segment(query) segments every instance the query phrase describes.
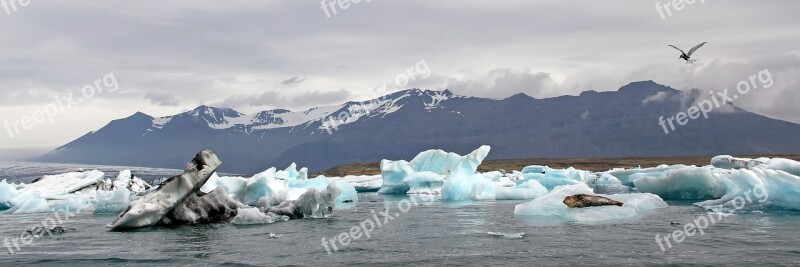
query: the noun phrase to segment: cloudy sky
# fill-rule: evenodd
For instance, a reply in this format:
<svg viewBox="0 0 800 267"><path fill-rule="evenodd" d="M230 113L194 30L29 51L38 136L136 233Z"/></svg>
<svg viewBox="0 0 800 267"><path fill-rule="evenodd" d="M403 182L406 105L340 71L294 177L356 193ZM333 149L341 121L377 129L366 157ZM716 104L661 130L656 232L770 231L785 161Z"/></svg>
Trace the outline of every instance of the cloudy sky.
<svg viewBox="0 0 800 267"><path fill-rule="evenodd" d="M12 124L60 103L65 108L49 119L12 135L6 128L0 136L0 159L42 151L66 143L113 120L141 111L154 116L173 115L203 104L233 108L245 113L275 108L299 109L378 97L371 89L385 84L396 91L395 77L424 59L432 74L425 78L420 76L405 86L440 90L448 88L458 94L500 99L521 92L539 98L578 93L585 90L612 91L632 81L651 80L679 89L699 88L709 90L735 87L736 83L766 68L774 75L775 86L738 98L735 104L751 111L800 124L800 20L797 15L800 1L697 1L662 17L655 9L657 1L495 1L365 0L342 9L324 11L319 0L249 1L90 1L32 0L29 5L0 8L0 121ZM694 55L700 62L687 67L668 43L687 49L702 41L710 42ZM86 86L105 90L74 104L64 99L71 93L77 97Z"/></svg>

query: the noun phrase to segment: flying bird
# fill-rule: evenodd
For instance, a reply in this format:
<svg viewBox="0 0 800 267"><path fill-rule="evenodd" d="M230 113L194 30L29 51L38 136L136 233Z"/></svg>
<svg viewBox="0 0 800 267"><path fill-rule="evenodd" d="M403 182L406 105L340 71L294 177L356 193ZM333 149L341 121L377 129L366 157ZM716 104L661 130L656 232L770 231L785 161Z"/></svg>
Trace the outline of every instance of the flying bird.
<svg viewBox="0 0 800 267"><path fill-rule="evenodd" d="M708 42L704 42L697 45L690 49L688 53L685 52L679 48L673 45L668 45L678 50L682 53L679 58L682 59L686 60L687 65L695 62L698 60L692 60L691 57L693 54L695 52L701 47L707 43Z"/></svg>

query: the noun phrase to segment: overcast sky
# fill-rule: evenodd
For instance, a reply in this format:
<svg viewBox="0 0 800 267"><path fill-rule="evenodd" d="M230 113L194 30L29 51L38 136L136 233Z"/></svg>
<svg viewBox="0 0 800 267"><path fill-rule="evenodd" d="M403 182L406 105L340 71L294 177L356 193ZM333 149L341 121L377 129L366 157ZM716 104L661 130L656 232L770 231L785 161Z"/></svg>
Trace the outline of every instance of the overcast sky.
<svg viewBox="0 0 800 267"><path fill-rule="evenodd" d="M94 82L112 73L117 90L106 90L60 111L49 120L11 137L5 129L0 136L0 159L56 147L101 127L111 121L140 111L155 116L173 115L203 104L228 107L247 113L275 108L294 110L378 97L370 88L386 84L395 91L395 77L424 59L432 74L426 79L419 78L405 86L441 90L448 88L456 94L495 98L502 98L521 92L539 98L578 93L585 90L612 91L632 81L651 80L679 89L712 89L733 88L738 82L766 68L774 75L775 86L738 98L735 104L748 110L779 119L800 123L800 16L800 1L698 1L662 17L655 9L656 1L498 1L364 0L345 9L338 7L329 19L319 0L251 1L89 1L31 0L30 5L0 10L0 121L14 123L62 100L72 92L77 99L85 85L95 86ZM668 43L686 49L702 41L710 42L693 56L701 61L687 67Z"/></svg>

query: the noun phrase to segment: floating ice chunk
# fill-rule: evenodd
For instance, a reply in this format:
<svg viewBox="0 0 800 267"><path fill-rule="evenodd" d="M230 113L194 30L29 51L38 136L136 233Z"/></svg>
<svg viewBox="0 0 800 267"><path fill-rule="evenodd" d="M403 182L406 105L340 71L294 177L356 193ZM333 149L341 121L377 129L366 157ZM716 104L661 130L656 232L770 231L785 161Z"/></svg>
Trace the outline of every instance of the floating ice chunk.
<svg viewBox="0 0 800 267"><path fill-rule="evenodd" d="M516 182L520 183L520 184L531 180L536 181L545 187L550 190L558 186L569 185L581 184L582 182L576 180L566 179L562 177L555 177L547 176L546 174L533 172L523 173L523 179Z"/></svg>
<svg viewBox="0 0 800 267"><path fill-rule="evenodd" d="M545 195L548 193L547 189L535 180L529 180L515 187L504 187L500 186L496 188L496 195L495 199L500 200L520 200L533 199L537 197Z"/></svg>
<svg viewBox="0 0 800 267"><path fill-rule="evenodd" d="M308 178L308 168L304 167L298 171L298 175L297 179L300 180L307 180Z"/></svg>
<svg viewBox="0 0 800 267"><path fill-rule="evenodd" d="M124 170L119 172L116 178L112 183L112 188L128 188L131 182L132 178L132 172L129 170Z"/></svg>
<svg viewBox="0 0 800 267"><path fill-rule="evenodd" d="M594 184L611 185L621 185L622 183L619 179L610 174L606 173L598 173L599 177L594 181Z"/></svg>
<svg viewBox="0 0 800 267"><path fill-rule="evenodd" d="M485 157L489 150L489 146L483 146L469 155L462 157L455 153L450 153L440 150L430 150L422 152L409 162L401 160L397 161L383 160L381 163L381 172L383 179L382 187L378 192L388 194L408 193L412 186L402 181L417 182L422 182L415 185L418 189L410 193L433 192L438 192L437 186L438 182L431 173L448 177L452 176L452 172L457 172L463 162L469 161L468 158L472 158L471 163L463 165L472 171L460 171L466 175L471 176ZM476 161L475 152L486 150L479 160ZM428 172L414 177L406 178L416 172ZM428 186L429 182L435 183ZM419 180L420 177L425 180Z"/></svg>
<svg viewBox="0 0 800 267"><path fill-rule="evenodd" d="M218 188L207 194L202 194L196 193L190 194L172 210L168 212L162 220L163 224L192 224L222 222L228 222L236 216L237 209L244 206L244 205L230 198L222 189Z"/></svg>
<svg viewBox="0 0 800 267"><path fill-rule="evenodd" d="M246 187L248 183L248 179L243 177L233 176L223 176L218 178L217 182L218 182L220 188L222 188L224 192L233 198L239 201L242 201L246 191Z"/></svg>
<svg viewBox="0 0 800 267"><path fill-rule="evenodd" d="M432 172L441 175L447 175L457 164L461 157L461 156L455 153L450 153L437 149L435 150L428 150L420 153L409 162L410 167L416 172L423 171Z"/></svg>
<svg viewBox="0 0 800 267"><path fill-rule="evenodd" d="M5 180L0 181L0 211L5 210L11 208L12 204L11 205L11 200L19 196L19 192L14 185L10 184Z"/></svg>
<svg viewBox="0 0 800 267"><path fill-rule="evenodd" d="M297 167L296 163L292 162L284 171L289 175L287 176L291 179L295 179L295 180L299 178L299 172L297 171Z"/></svg>
<svg viewBox="0 0 800 267"><path fill-rule="evenodd" d="M491 232L490 232L487 232L488 235L504 238L511 239L517 239L524 238L522 237L526 234L524 232L514 233Z"/></svg>
<svg viewBox="0 0 800 267"><path fill-rule="evenodd" d="M639 179L646 177L663 177L667 175L665 172L677 169L682 169L688 167L685 165L680 164L676 165L661 165L657 167L649 168L638 168L618 170L613 170L605 172L615 177L620 180L623 185L630 186L634 186L633 181Z"/></svg>
<svg viewBox="0 0 800 267"><path fill-rule="evenodd" d="M763 162L746 158L739 158L728 155L721 155L711 158L711 165L717 168L729 169L733 169L748 168L763 163Z"/></svg>
<svg viewBox="0 0 800 267"><path fill-rule="evenodd" d="M629 194L618 194L604 195L604 196L614 200L619 201L624 203L623 207L630 207L638 211L649 210L654 209L667 208L668 204L664 202L662 198L657 195L648 193L633 193Z"/></svg>
<svg viewBox="0 0 800 267"><path fill-rule="evenodd" d="M548 194L537 198L529 202L516 205L514 213L516 215L541 216L563 216L571 209L563 203L565 197L577 194L593 194L593 191L585 184L579 184L564 186L560 186L555 188Z"/></svg>
<svg viewBox="0 0 800 267"><path fill-rule="evenodd" d="M206 182L206 183L202 185L199 191L206 194L211 192L220 186L221 180L220 182L220 178L215 171L210 177L209 177L209 178Z"/></svg>
<svg viewBox="0 0 800 267"><path fill-rule="evenodd" d="M451 171L442 187L442 196L444 200L467 200L494 199L494 195L496 188L493 182L482 175L475 173L479 165L483 161L490 151L490 146L484 145L467 155L461 158L456 165Z"/></svg>
<svg viewBox="0 0 800 267"><path fill-rule="evenodd" d="M769 169L785 171L786 172L796 176L800 176L800 162L788 159L782 158L774 158L766 161L766 163L762 166Z"/></svg>
<svg viewBox="0 0 800 267"><path fill-rule="evenodd" d="M524 174L527 173L533 173L544 174L546 166L534 165L530 165L532 166L527 166L523 168L521 172Z"/></svg>
<svg viewBox="0 0 800 267"><path fill-rule="evenodd" d="M471 197L472 200L495 200L496 198L498 186L495 183L479 174L474 174L472 179L473 185L473 191ZM462 199L454 198L450 200L464 200Z"/></svg>
<svg viewBox="0 0 800 267"><path fill-rule="evenodd" d="M262 197L269 197L279 191L287 188L287 180L277 179L275 178L276 170L274 167L255 175L248 180L245 189L245 193L242 199L244 204L251 205L255 205Z"/></svg>
<svg viewBox="0 0 800 267"><path fill-rule="evenodd" d="M335 203L357 203L358 199L357 190L349 183L341 181L334 182L336 186L340 191L338 195L335 199Z"/></svg>
<svg viewBox="0 0 800 267"><path fill-rule="evenodd" d="M522 183L530 180L534 180L545 186L546 188L551 189L558 186L584 183L593 185L597 184L608 185L620 184L621 182L617 178L612 175L604 173L595 174L589 171L575 169L573 166L565 169L554 169L546 166L532 165L524 168L522 172L522 179L518 180L517 183Z"/></svg>
<svg viewBox="0 0 800 267"><path fill-rule="evenodd" d="M80 213L88 208L92 207L92 196L90 195L95 192L81 192L73 194L67 196L62 199L56 200L49 200L48 204L50 207L50 211L62 211L71 213L76 214ZM120 210L116 211L119 212Z"/></svg>
<svg viewBox="0 0 800 267"><path fill-rule="evenodd" d="M584 222L599 221L632 217L636 215L637 211L649 209L666 207L667 204L656 195L646 194L599 195L625 203L622 207L612 206L606 206L582 208L570 208L563 203L564 199L568 196L579 194L590 194L594 195L593 191L585 184L582 183L574 185L562 186L557 187L552 191L546 195L534 199L530 202L516 205L514 215L535 216L542 216L553 217L567 220ZM629 200L631 204L624 202Z"/></svg>
<svg viewBox="0 0 800 267"><path fill-rule="evenodd" d="M771 206L781 207L791 209L800 210L800 198L796 197L800 194L800 177L791 174L784 171L769 169L764 166L757 166L750 169L744 169L732 170L726 173L718 173L719 180L725 187L725 195L718 199L700 202L694 204L710 209L737 210L750 207Z"/></svg>
<svg viewBox="0 0 800 267"><path fill-rule="evenodd" d="M511 177L503 176L504 177L500 177L497 181L493 181L495 182L497 186L504 187L516 187L517 185L518 184L514 181L513 181Z"/></svg>
<svg viewBox="0 0 800 267"><path fill-rule="evenodd" d="M645 193L652 193L666 199L683 199L687 200L704 199L715 199L720 197L725 194L725 189L718 181L709 168L701 167L686 167L686 168L668 171L666 176L662 177L646 177L632 181L639 191Z"/></svg>
<svg viewBox="0 0 800 267"><path fill-rule="evenodd" d="M410 174L403 178L402 182L409 186L409 191L406 192L409 194L437 194L441 193L441 188L445 181L445 177L439 174L433 172L425 171L418 171Z"/></svg>
<svg viewBox="0 0 800 267"><path fill-rule="evenodd" d="M187 165L184 172L165 181L158 189L147 194L131 203L128 208L124 211L108 226L115 229L145 227L152 226L161 222L169 212L177 207L192 194L196 194L201 186L209 179L221 163L213 151L209 150L203 150L195 155L195 156Z"/></svg>
<svg viewBox="0 0 800 267"><path fill-rule="evenodd" d="M39 213L46 212L50 211L50 207L47 201L38 191L34 190L27 190L11 200L11 208L5 211L7 213L16 214Z"/></svg>
<svg viewBox="0 0 800 267"><path fill-rule="evenodd" d="M482 173L483 176L488 179L496 182L500 180L501 177L505 177L502 175L504 174L499 171L492 171L488 172Z"/></svg>
<svg viewBox="0 0 800 267"><path fill-rule="evenodd" d="M92 187L104 180L104 172L96 170L86 172L73 172L56 175L46 175L32 183L25 186L25 190L33 189L39 192L46 197L70 194L86 188Z"/></svg>
<svg viewBox="0 0 800 267"><path fill-rule="evenodd" d="M286 200L293 201L297 200L303 194L311 188L321 191L332 188L331 185L335 183L335 188L339 191L335 200L336 203L353 203L358 202L357 191L351 184L345 181L336 181L332 179L328 179L327 177L321 175L313 179L309 179L299 182L286 190L286 198L284 199L277 198L270 202L275 203L276 199L279 203Z"/></svg>
<svg viewBox="0 0 800 267"><path fill-rule="evenodd" d="M284 216L278 215L271 213L262 213L259 209L254 207L248 208L240 208L237 210L237 214L231 221L232 224L246 225L259 224L269 224L281 221L285 221L289 220L289 216Z"/></svg>
<svg viewBox="0 0 800 267"><path fill-rule="evenodd" d="M325 216L325 214L330 214L335 208L336 200L342 192L336 183L332 182L323 191L316 188L309 188L295 200L285 201L276 206L262 206L265 211L288 216L293 219L306 218L320 218ZM341 184L348 185L346 182Z"/></svg>
<svg viewBox="0 0 800 267"><path fill-rule="evenodd" d="M405 193L410 189L407 184L403 183L403 179L409 174L414 172L409 163L403 160L395 161L387 160L383 159L380 166L383 180L381 189L379 191L380 193L389 194L400 194Z"/></svg>
<svg viewBox="0 0 800 267"><path fill-rule="evenodd" d="M100 190L96 191L96 200L94 204L94 213L118 213L123 211L129 206L130 202L131 195L131 191L124 187L120 187L112 191L108 191Z"/></svg>
<svg viewBox="0 0 800 267"><path fill-rule="evenodd" d="M376 192L380 190L383 184L383 180L381 175L368 175L354 176L350 175L345 177L337 178L330 178L338 181L342 181L350 183L350 185L354 187L357 192Z"/></svg>

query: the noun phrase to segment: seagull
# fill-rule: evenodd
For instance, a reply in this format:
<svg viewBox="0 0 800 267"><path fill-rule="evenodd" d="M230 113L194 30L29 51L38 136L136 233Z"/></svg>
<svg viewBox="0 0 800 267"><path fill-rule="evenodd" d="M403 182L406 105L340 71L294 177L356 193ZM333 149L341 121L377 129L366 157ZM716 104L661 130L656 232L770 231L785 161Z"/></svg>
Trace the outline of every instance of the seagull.
<svg viewBox="0 0 800 267"><path fill-rule="evenodd" d="M688 53L685 52L679 48L673 45L668 45L678 50L682 53L679 58L682 59L686 60L686 64L688 65L688 64L696 62L698 60L694 60L690 59L694 52L707 43L708 42L704 42L697 45L690 49Z"/></svg>

